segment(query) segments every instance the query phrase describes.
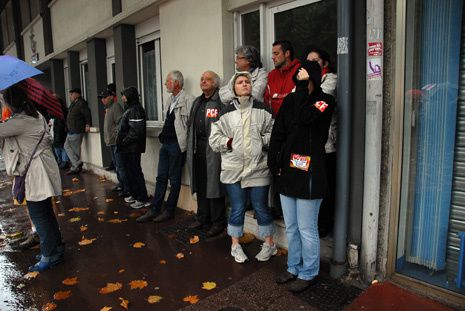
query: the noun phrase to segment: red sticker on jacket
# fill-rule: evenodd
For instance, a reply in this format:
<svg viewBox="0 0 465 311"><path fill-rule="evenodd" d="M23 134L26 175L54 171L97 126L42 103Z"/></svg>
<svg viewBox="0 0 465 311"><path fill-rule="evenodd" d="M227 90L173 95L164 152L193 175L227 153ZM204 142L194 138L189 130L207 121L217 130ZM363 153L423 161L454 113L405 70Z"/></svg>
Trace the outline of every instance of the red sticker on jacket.
<svg viewBox="0 0 465 311"><path fill-rule="evenodd" d="M295 154L291 154L290 161L290 167L306 171L308 171L310 164L311 158L310 156Z"/></svg>
<svg viewBox="0 0 465 311"><path fill-rule="evenodd" d="M207 118L216 118L218 115L218 109L208 109L207 108L206 113Z"/></svg>
<svg viewBox="0 0 465 311"><path fill-rule="evenodd" d="M316 108L322 112L324 112L324 111L328 106L328 104L324 101L319 101L314 104L314 105Z"/></svg>

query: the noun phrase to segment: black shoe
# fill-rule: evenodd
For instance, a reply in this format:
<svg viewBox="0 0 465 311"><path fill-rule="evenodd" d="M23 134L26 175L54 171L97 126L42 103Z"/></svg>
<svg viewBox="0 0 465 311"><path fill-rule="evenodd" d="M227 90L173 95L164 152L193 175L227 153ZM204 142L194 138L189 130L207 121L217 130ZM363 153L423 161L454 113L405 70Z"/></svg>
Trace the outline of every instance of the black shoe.
<svg viewBox="0 0 465 311"><path fill-rule="evenodd" d="M121 186L116 186L110 191L117 192L121 192L123 190Z"/></svg>
<svg viewBox="0 0 465 311"><path fill-rule="evenodd" d="M145 214L137 218L136 221L138 223L144 223L150 221L154 219L156 215L150 208Z"/></svg>
<svg viewBox="0 0 465 311"><path fill-rule="evenodd" d="M297 278L295 281L290 284L287 288L288 291L295 293L299 293L316 284L317 282L316 278L315 278L311 280L304 280Z"/></svg>
<svg viewBox="0 0 465 311"><path fill-rule="evenodd" d="M170 213L165 210L165 211L161 213L161 214L154 218L154 222L163 222L174 218L174 215Z"/></svg>
<svg viewBox="0 0 465 311"><path fill-rule="evenodd" d="M283 272L283 273L276 277L276 283L279 284L284 284L296 279L297 277L297 275L292 274L287 271Z"/></svg>
<svg viewBox="0 0 465 311"><path fill-rule="evenodd" d="M196 220L197 221L195 221L188 226L188 229L197 230L199 230L203 228L204 226L205 225L200 222Z"/></svg>
<svg viewBox="0 0 465 311"><path fill-rule="evenodd" d="M213 225L206 233L207 237L213 237L218 235L224 232L224 227L222 226Z"/></svg>

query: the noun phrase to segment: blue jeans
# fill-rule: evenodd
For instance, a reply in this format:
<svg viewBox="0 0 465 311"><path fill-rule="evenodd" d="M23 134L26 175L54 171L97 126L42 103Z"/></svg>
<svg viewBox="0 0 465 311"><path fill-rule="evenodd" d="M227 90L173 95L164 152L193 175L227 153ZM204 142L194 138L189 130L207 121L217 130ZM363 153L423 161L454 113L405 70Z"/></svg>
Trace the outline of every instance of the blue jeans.
<svg viewBox="0 0 465 311"><path fill-rule="evenodd" d="M61 169L69 160L68 156L64 148L56 147L53 148L54 152L54 153L57 159L57 163Z"/></svg>
<svg viewBox="0 0 465 311"><path fill-rule="evenodd" d="M306 200L280 195L286 229L286 234L288 241L288 272L298 276L299 279L310 280L317 276L319 272L320 260L320 241L318 231L318 215L322 199Z"/></svg>
<svg viewBox="0 0 465 311"><path fill-rule="evenodd" d="M111 145L113 146L110 146L113 164L114 164L118 182L119 182L119 186L122 188L122 192L126 193L130 193L130 189L128 185L128 178L125 172L123 164L123 159L121 155L121 154L116 151L116 145Z"/></svg>
<svg viewBox="0 0 465 311"><path fill-rule="evenodd" d="M60 256L63 256L64 252L64 246L62 242L62 238L57 220L52 207L51 198L44 199L46 200L35 202L31 201L27 201L27 204L30 217L35 227L40 239L41 261L46 262L54 261L58 260Z"/></svg>
<svg viewBox="0 0 465 311"><path fill-rule="evenodd" d="M119 153L122 160L124 166L124 170L127 177L127 184L129 188L129 191L133 197L135 199L141 202L147 202L148 199L144 175L142 171L141 164L141 153L133 152L129 152L127 153Z"/></svg>
<svg viewBox="0 0 465 311"><path fill-rule="evenodd" d="M151 208L154 213L160 212L163 204L169 179L170 185L170 192L165 206L165 210L168 214L173 215L178 201L181 185L182 170L186 157L186 152L181 152L179 145L176 140L173 142L167 142L162 144L159 155L159 160L154 197L151 203Z"/></svg>
<svg viewBox="0 0 465 311"><path fill-rule="evenodd" d="M259 234L262 239L268 236L272 236L274 232L273 219L272 215L268 206L268 192L269 186L252 187L248 188L242 188L240 182L232 184L225 184L230 199L231 209L228 224L228 234L232 237L241 237L243 234L244 216L245 217L247 197L250 196L250 200L256 216L259 229Z"/></svg>

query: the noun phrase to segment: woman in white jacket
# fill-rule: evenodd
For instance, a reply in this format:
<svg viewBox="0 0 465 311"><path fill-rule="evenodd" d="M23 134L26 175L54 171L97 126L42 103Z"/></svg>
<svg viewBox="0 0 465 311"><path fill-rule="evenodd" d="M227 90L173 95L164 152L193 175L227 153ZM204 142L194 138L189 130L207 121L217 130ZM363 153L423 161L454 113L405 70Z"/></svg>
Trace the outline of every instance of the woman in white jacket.
<svg viewBox="0 0 465 311"><path fill-rule="evenodd" d="M29 271L42 271L54 266L63 261L64 257L64 247L58 223L52 207L51 198L62 194L61 180L57 163L53 155L51 146L52 140L43 116L37 112L25 93L18 85L13 85L3 92L4 102L13 114L6 122L0 123L0 141L5 161L6 171L8 175L20 176L24 174L28 161L32 158L25 180L25 196L30 217L36 229L40 239L41 251L40 260L34 265L29 267ZM36 152L32 154L37 145Z"/></svg>
<svg viewBox="0 0 465 311"><path fill-rule="evenodd" d="M231 254L239 264L249 260L239 243L239 239L243 234L243 227L246 208L246 200L249 195L259 226L259 234L265 241L260 252L256 256L257 261L266 261L278 252L272 238L274 230L272 215L267 205L268 199L268 193L271 177L267 164L267 151L273 124L271 109L253 98L251 78L249 72L238 72L231 81L235 96L234 100L220 112L219 119L213 123L209 140L210 145L214 152L221 152L221 171L220 180L225 185L228 192L231 204L231 210L228 222L228 232L232 240Z"/></svg>

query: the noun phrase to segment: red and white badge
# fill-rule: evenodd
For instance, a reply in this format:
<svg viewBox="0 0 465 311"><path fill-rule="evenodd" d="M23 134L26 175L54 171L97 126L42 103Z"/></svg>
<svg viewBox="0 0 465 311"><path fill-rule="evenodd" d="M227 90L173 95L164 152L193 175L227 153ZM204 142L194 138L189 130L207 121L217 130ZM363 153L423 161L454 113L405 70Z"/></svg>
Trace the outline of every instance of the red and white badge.
<svg viewBox="0 0 465 311"><path fill-rule="evenodd" d="M206 114L207 118L217 118L218 114L218 109L214 108L210 109L208 109L206 110Z"/></svg>
<svg viewBox="0 0 465 311"><path fill-rule="evenodd" d="M310 156L295 154L291 154L290 161L290 167L306 171L308 171L310 164L311 158Z"/></svg>
<svg viewBox="0 0 465 311"><path fill-rule="evenodd" d="M316 108L322 112L324 112L324 111L328 106L328 104L324 101L319 101L314 104L314 105Z"/></svg>

